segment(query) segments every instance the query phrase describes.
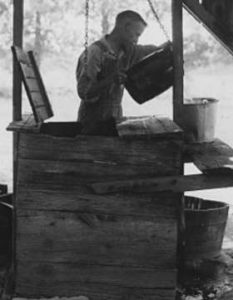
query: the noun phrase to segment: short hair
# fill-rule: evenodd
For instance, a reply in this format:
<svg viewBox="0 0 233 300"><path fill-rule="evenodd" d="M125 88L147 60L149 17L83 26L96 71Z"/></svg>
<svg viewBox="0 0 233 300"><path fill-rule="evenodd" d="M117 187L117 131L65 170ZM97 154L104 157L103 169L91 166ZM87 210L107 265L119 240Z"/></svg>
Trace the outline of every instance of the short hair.
<svg viewBox="0 0 233 300"><path fill-rule="evenodd" d="M140 22L144 24L146 27L147 25L147 23L146 22L140 14L134 11L130 10L126 10L121 12L116 16L116 23L119 24L123 21L128 20L136 22Z"/></svg>

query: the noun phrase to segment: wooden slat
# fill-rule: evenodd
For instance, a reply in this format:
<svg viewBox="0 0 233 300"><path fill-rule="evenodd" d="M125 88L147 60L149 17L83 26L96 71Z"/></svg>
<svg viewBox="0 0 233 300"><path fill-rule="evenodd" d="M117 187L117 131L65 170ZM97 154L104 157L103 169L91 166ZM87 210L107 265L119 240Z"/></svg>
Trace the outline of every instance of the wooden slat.
<svg viewBox="0 0 233 300"><path fill-rule="evenodd" d="M106 299L117 300L125 299L130 300L140 299L149 300L175 300L175 288L169 289L146 289L138 287L139 288L126 288L118 286L117 287L110 285L91 284L85 283L87 284L80 283L75 285L68 288L63 283L61 287L62 292L62 296L67 297L71 297L75 295L85 295L89 297L89 299L100 300ZM42 295L42 294L47 296L54 297L54 295L57 295L57 287L56 282L53 286L47 287L46 283L46 290L43 289L43 286L40 285L36 287L31 285L30 283L26 284L23 281L17 289L17 294L21 295L25 295L26 288L30 294L28 296L36 298L38 294ZM19 300L19 297L13 297L12 300Z"/></svg>
<svg viewBox="0 0 233 300"><path fill-rule="evenodd" d="M176 202L180 199L179 195L170 193L152 194L147 193L143 197L139 194L134 193L133 195L128 194L102 195L95 195L89 192L81 193L77 190L72 190L68 189L64 190L46 190L44 185L41 189L34 185L27 184L27 185L18 187L17 192L17 204L16 202L17 213L19 216L23 215L25 210L37 211L61 211L83 213L119 215L126 216L124 215L141 216L153 216L158 222L166 217L169 221L171 218L174 222L176 218Z"/></svg>
<svg viewBox="0 0 233 300"><path fill-rule="evenodd" d="M229 52L233 55L233 32L229 30L229 26L226 25L221 23L200 4L198 0L183 0L183 4L185 8L189 11L190 14L200 22L214 35Z"/></svg>
<svg viewBox="0 0 233 300"><path fill-rule="evenodd" d="M210 143L195 144L191 144L186 146L186 153L191 159L194 163L203 173L208 174L213 174L217 173L217 174L221 173L222 174L226 173L227 174L231 174L233 169L233 149L228 145L224 143L221 140L217 139L214 142Z"/></svg>
<svg viewBox="0 0 233 300"><path fill-rule="evenodd" d="M78 212L54 211L45 212L37 211L24 211L23 216L18 216L17 223L17 260L22 261L38 261L46 263L74 263L98 265L121 266L157 268L165 268L163 269L175 268L177 232L175 218L166 219L166 215L158 220L153 216L132 216L112 215L103 213L95 214Z"/></svg>
<svg viewBox="0 0 233 300"><path fill-rule="evenodd" d="M40 89L37 81L36 78L28 78L27 76L27 80L26 78L27 82L28 88L30 92L35 92L40 93ZM43 102L40 103L43 104ZM42 97L41 98L42 100Z"/></svg>
<svg viewBox="0 0 233 300"><path fill-rule="evenodd" d="M116 300L125 299L134 300L138 298L148 300L156 299L157 300L174 300L175 294L175 286L176 270L151 270L120 268L113 268L102 266L86 266L71 264L46 265L37 263L31 264L21 262L19 266L17 273L23 275L16 280L16 294L33 297L40 295L54 297L54 295L61 296L65 296L84 295L94 300L111 299ZM146 287L144 286L145 278L147 279ZM75 272L79 267L80 273ZM25 272L26 268L29 271Z"/></svg>
<svg viewBox="0 0 233 300"><path fill-rule="evenodd" d="M47 114L44 120L48 119L48 118L53 116L53 111L48 97L47 92L45 88L44 83L35 59L34 56L33 51L29 51L28 53L30 61L36 76L37 82L38 80L38 86L39 84L41 94L43 99L43 104L45 107Z"/></svg>
<svg viewBox="0 0 233 300"><path fill-rule="evenodd" d="M36 122L34 121L36 120L21 120L23 121L14 122L10 123L7 128L7 130L12 131L19 132L34 133L38 133L40 132L40 128Z"/></svg>
<svg viewBox="0 0 233 300"><path fill-rule="evenodd" d="M91 283L111 285L118 287L135 288L141 287L150 289L155 288L174 288L176 284L176 270L173 269L165 270L160 269L158 270L142 268L116 267L99 265L88 265L64 263L56 264L52 264L34 263L28 264L28 262L20 262L18 266L18 273L22 272L21 278L23 278L25 283L28 282L32 283L33 281L38 284L43 277L44 288L46 289L45 279L49 285L57 284L57 291L60 293L61 286L64 285L68 288L70 286L69 282L73 281L73 285L78 285L81 283ZM28 271L25 273L25 266Z"/></svg>
<svg viewBox="0 0 233 300"><path fill-rule="evenodd" d="M233 186L233 171L231 174L227 174L211 175L198 175L174 176L170 176L158 178L153 178L118 181L106 182L95 183L90 185L94 192L98 194L104 194L118 192L126 192L149 193L163 191L181 192L190 191L213 189Z"/></svg>
<svg viewBox="0 0 233 300"><path fill-rule="evenodd" d="M174 133L181 133L182 131L174 122L167 118L152 116L144 116L146 117L125 118L117 124L117 128L119 136L139 136L143 135L152 136L159 136L166 135Z"/></svg>
<svg viewBox="0 0 233 300"><path fill-rule="evenodd" d="M166 169L161 166L159 170L155 168L155 165L145 165L142 169L142 165L121 163L113 165L102 162L90 162L60 161L32 160L18 159L20 176L18 180L18 184L33 184L44 185L47 189L54 184L58 186L62 189L77 187L83 185L96 182L98 177L100 181L105 182L107 178L112 181L117 180L135 179L149 176L154 177L159 175L160 173L165 176L173 173L172 165L168 165Z"/></svg>
<svg viewBox="0 0 233 300"><path fill-rule="evenodd" d="M22 68L26 78L35 78L35 73L31 65L23 63L22 65L21 63L21 68Z"/></svg>
<svg viewBox="0 0 233 300"><path fill-rule="evenodd" d="M158 141L156 138L146 139L139 139L135 138L130 140L112 137L78 136L72 139L70 138L60 138L43 135L23 134L22 133L20 142L19 153L20 157L23 158L35 160L65 161L88 162L96 162L114 168L114 165L120 164L145 166L157 168L157 170L165 171L171 168L180 168L180 163L182 154L181 150L183 144L181 140L172 140L172 141L164 139Z"/></svg>

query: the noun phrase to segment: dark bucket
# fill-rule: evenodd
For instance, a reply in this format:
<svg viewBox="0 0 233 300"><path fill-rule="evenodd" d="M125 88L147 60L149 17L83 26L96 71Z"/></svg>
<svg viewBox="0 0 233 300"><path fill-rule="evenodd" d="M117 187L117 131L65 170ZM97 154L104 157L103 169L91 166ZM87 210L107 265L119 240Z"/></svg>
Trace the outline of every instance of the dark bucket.
<svg viewBox="0 0 233 300"><path fill-rule="evenodd" d="M185 197L185 228L184 239L185 243L184 250L184 260L193 262L207 258L209 259L217 256L220 254L222 246L226 224L228 216L229 205L223 202L207 200L202 199L193 197Z"/></svg>
<svg viewBox="0 0 233 300"><path fill-rule="evenodd" d="M125 85L126 89L132 97L137 103L141 104L151 99L165 91L173 85L173 62L172 47L170 42L167 42L159 47L158 49L131 67L127 72L127 79Z"/></svg>

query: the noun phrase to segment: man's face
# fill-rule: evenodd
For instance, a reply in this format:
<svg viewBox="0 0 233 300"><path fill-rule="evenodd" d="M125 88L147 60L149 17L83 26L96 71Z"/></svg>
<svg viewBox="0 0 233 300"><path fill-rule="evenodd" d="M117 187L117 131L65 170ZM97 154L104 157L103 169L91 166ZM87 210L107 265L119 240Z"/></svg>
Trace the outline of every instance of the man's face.
<svg viewBox="0 0 233 300"><path fill-rule="evenodd" d="M145 25L141 22L132 22L132 21L130 22L125 24L124 31L123 36L124 34L124 43L127 48L137 44L139 38L145 29Z"/></svg>

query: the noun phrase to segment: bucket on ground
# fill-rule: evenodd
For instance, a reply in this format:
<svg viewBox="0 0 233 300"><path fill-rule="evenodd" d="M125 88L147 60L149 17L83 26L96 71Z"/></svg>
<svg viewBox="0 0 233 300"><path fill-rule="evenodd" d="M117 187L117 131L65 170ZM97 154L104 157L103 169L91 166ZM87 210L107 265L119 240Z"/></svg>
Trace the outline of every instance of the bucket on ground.
<svg viewBox="0 0 233 300"><path fill-rule="evenodd" d="M197 143L206 142L212 142L215 137L215 131L217 116L217 104L218 100L211 98L206 98L202 97L204 98L199 98L185 99L182 107L181 124L180 124L183 129L185 133L186 140L193 142L199 142Z"/></svg>
<svg viewBox="0 0 233 300"><path fill-rule="evenodd" d="M205 200L200 198L185 196L185 226L184 239L185 243L184 250L184 260L193 262L198 261L205 259L210 259L219 255L220 255L228 216L229 204L222 202L209 200Z"/></svg>

